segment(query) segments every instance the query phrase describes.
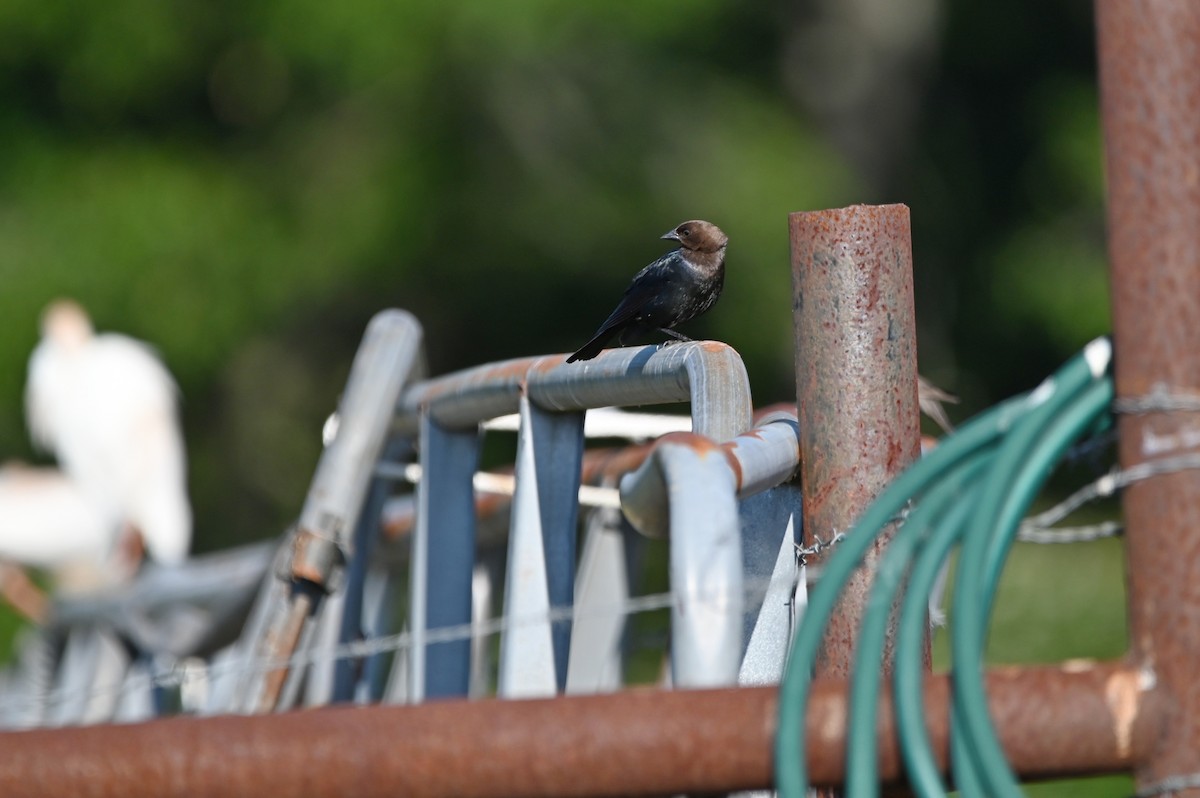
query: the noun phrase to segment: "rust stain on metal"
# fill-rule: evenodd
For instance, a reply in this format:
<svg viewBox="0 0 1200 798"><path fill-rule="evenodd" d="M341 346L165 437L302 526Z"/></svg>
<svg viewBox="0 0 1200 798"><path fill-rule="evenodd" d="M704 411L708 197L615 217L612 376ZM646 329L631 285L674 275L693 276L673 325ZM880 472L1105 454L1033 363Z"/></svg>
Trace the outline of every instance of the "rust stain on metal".
<svg viewBox="0 0 1200 798"><path fill-rule="evenodd" d="M306 580L324 588L328 575L326 566L341 559L341 553L335 542L309 529L300 529L293 539L291 569L293 578Z"/></svg>
<svg viewBox="0 0 1200 798"><path fill-rule="evenodd" d="M714 452L721 451L722 446L706 436L688 432L671 432L661 436L656 440L656 445L671 444L685 446L700 454L709 454Z"/></svg>
<svg viewBox="0 0 1200 798"><path fill-rule="evenodd" d="M793 403L780 402L765 406L754 411L753 418L754 423L757 424L765 417L774 413L789 413L794 419L796 416L796 405Z"/></svg>
<svg viewBox="0 0 1200 798"><path fill-rule="evenodd" d="M546 356L536 359L526 372L526 375L537 373L547 373L565 365L567 354Z"/></svg>
<svg viewBox="0 0 1200 798"><path fill-rule="evenodd" d="M305 624L312 610L312 600L306 593L294 593L290 599L290 605L281 625L271 630L261 654L268 660L285 660L292 656L295 652ZM277 705L289 672L289 666L271 668L264 678L256 706L258 713L273 712Z"/></svg>
<svg viewBox="0 0 1200 798"><path fill-rule="evenodd" d="M594 450L584 454L583 480L590 484L613 481L623 474L638 468L650 454L654 444L641 444L614 450Z"/></svg>
<svg viewBox="0 0 1200 798"><path fill-rule="evenodd" d="M1200 47L1200 5L1192 0L1159 0L1147 3L1100 0L1096 3L1101 104L1106 153L1108 235L1117 397L1143 397L1161 389L1170 394L1196 395L1200 387L1200 247ZM1175 709L1155 756L1135 774L1141 788L1171 776L1200 770L1200 681L1195 678L1195 664L1200 658L1200 536L1200 472L1190 471L1157 477L1132 486L1123 495L1133 658L1152 670L1160 689L1170 696ZM1119 423L1120 464L1127 468L1153 457L1146 441L1184 441L1195 422L1195 413L1167 411L1122 416ZM1173 452L1200 451L1194 442ZM1200 796L1200 789L1177 793Z"/></svg>
<svg viewBox="0 0 1200 798"><path fill-rule="evenodd" d="M582 469L582 484L612 483L623 474L637 469L653 449L653 444L641 444L620 448L605 448L588 450L584 453ZM382 521L383 536L390 541L397 541L409 535L415 526L414 507L405 507L401 511L384 517ZM485 519L507 511L511 504L511 497L502 494L475 492L475 510L478 518ZM511 466L493 470L498 474L511 475L515 472Z"/></svg>
<svg viewBox="0 0 1200 798"><path fill-rule="evenodd" d="M909 210L903 205L861 206L790 215L796 357L797 409L801 451L801 484L806 541L848 531L866 507L898 473L914 461L920 452ZM847 586L840 610L831 622L817 671L826 675L846 675L877 551Z"/></svg>
<svg viewBox="0 0 1200 798"><path fill-rule="evenodd" d="M583 796L706 793L769 788L777 693L774 687L684 691L633 690L607 695L519 701L445 701L416 706L336 707L263 716L172 719L145 723L0 733L0 794L28 796L87 795L96 798L154 796L317 798L324 796ZM1136 668L1115 662L1072 673L1052 666L986 674L989 706L1008 757L1019 774L1031 778L1125 770L1150 754L1167 707L1151 689L1129 728L1128 747L1118 747L1108 722L1107 684L1138 679ZM806 723L810 774L817 785L839 784L844 768L846 682L820 678L813 683ZM949 757L949 683L941 674L925 677L925 715L936 759L945 773ZM877 729L882 779L894 785L903 777L889 692L884 690Z"/></svg>
<svg viewBox="0 0 1200 798"><path fill-rule="evenodd" d="M426 408L445 396L453 394L478 383L521 378L540 358L528 357L482 366L451 374L422 383L403 404Z"/></svg>
<svg viewBox="0 0 1200 798"><path fill-rule="evenodd" d="M720 447L728 466L734 477L735 487L735 491L740 491L744 483L744 474L740 460L733 454L732 448L732 444L725 444Z"/></svg>

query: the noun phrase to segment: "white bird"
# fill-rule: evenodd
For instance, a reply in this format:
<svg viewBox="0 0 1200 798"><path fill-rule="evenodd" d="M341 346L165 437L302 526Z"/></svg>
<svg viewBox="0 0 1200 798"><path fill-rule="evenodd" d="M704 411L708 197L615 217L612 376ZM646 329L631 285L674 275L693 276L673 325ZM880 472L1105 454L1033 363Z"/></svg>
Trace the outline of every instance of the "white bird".
<svg viewBox="0 0 1200 798"><path fill-rule="evenodd" d="M124 335L109 333L96 335L85 311L75 302L60 300L49 305L42 315L42 339L30 357L25 397L27 420L34 443L55 454L63 471L112 518L139 533L151 558L163 564L177 564L186 558L191 542L192 516L186 489L185 447L176 408L177 389L172 377L149 346Z"/></svg>
<svg viewBox="0 0 1200 798"><path fill-rule="evenodd" d="M108 558L119 531L119 524L112 524L75 482L54 468L34 468L17 464L9 464L0 469L0 559L51 570L65 566L101 564Z"/></svg>

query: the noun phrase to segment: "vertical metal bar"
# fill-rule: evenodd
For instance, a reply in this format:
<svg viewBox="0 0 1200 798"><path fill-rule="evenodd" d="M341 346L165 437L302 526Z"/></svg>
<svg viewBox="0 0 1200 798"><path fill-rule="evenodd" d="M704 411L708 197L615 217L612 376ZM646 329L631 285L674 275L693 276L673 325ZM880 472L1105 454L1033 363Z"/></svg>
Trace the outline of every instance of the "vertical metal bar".
<svg viewBox="0 0 1200 798"><path fill-rule="evenodd" d="M618 508L604 507L593 511L587 523L584 547L580 561L576 603L577 611L571 643L566 690L569 694L611 692L620 688L623 674L622 646L627 618L622 609L630 598L629 556L627 550L629 542Z"/></svg>
<svg viewBox="0 0 1200 798"><path fill-rule="evenodd" d="M361 638L364 634L364 588L372 555L379 537L381 513L390 491L392 479L373 477L354 531L353 555L347 566L345 584L341 591L344 595L344 607L337 614L339 624L337 642L345 644ZM333 664L330 701L351 701L355 694L359 676L365 672L362 662L344 657ZM388 461L407 461L411 454L411 442L407 439L394 439L384 447L383 458Z"/></svg>
<svg viewBox="0 0 1200 798"><path fill-rule="evenodd" d="M909 212L905 205L869 206L790 214L798 416L802 457L803 526L806 542L846 532L886 485L919 455L916 353ZM818 663L818 674L844 676L849 673L857 630L877 558L890 535L885 533L847 586L839 612L831 619ZM884 661L890 661L892 644L889 638Z"/></svg>
<svg viewBox="0 0 1200 798"><path fill-rule="evenodd" d="M286 659L302 648L302 644L308 640L309 622L321 597L316 587L310 583L298 582L293 584L289 596L279 611L263 642L263 651L274 664L264 674L251 710L260 713L290 708L295 697L304 668L291 668Z"/></svg>
<svg viewBox="0 0 1200 798"><path fill-rule="evenodd" d="M698 449L691 444L660 444L653 456L669 489L670 538L669 563L671 590L675 597L672 609L672 685L681 688L715 687L736 684L741 659L744 597L742 559L735 479L720 448Z"/></svg>
<svg viewBox="0 0 1200 798"><path fill-rule="evenodd" d="M798 564L795 544L800 524L800 501L798 485L785 484L744 500L740 509L745 577L751 588L747 594L756 600L748 602L744 630L745 649L737 682L743 685L777 684L781 679L793 630L794 614L794 592L798 577Z"/></svg>
<svg viewBox="0 0 1200 798"><path fill-rule="evenodd" d="M394 625L397 613L396 601L398 576L392 569L376 560L370 564L364 581L363 598L363 629L368 639L387 636L396 632ZM361 665L362 675L357 684L353 699L360 703L376 703L382 700L393 658L388 653L380 653L366 658ZM404 655L397 651L394 661L399 661Z"/></svg>
<svg viewBox="0 0 1200 798"><path fill-rule="evenodd" d="M59 693L58 703L50 707L50 725L94 724L110 720L114 714L120 693L117 688L121 685L130 663L129 653L110 631L94 626L70 628L60 661L60 678L55 686Z"/></svg>
<svg viewBox="0 0 1200 798"><path fill-rule="evenodd" d="M289 570L292 587L287 605L276 610L256 656L280 661L291 657L302 640L310 639L305 626L319 614L324 593L330 589L333 576L353 554L352 533L403 387L420 367L421 326L412 315L398 310L386 310L376 314L369 323L356 355L338 411L340 421L336 434L320 458L298 522ZM304 669L291 676L286 667L279 667L252 683L252 706L259 712L275 710L287 685L292 696Z"/></svg>
<svg viewBox="0 0 1200 798"><path fill-rule="evenodd" d="M1143 412L1124 415L1119 422L1120 462L1126 468L1163 456L1176 456L1200 451L1200 415L1194 409L1200 394L1200 45L1200 5L1191 0L1159 0L1137 3L1097 0L1097 18L1101 92L1108 184L1108 231L1118 400L1162 394L1191 398L1191 410L1150 402ZM1200 773L1200 681L1194 677L1200 656L1200 477L1195 470L1156 477L1129 487L1124 494L1131 636L1134 656L1149 669L1174 706L1151 757L1135 774L1143 790L1174 776ZM1200 796L1200 788L1170 790L1173 795Z"/></svg>
<svg viewBox="0 0 1200 798"><path fill-rule="evenodd" d="M502 638L498 693L507 697L528 697L554 694L565 687L570 637L569 622L542 620L552 608L568 607L573 603L578 495L583 444L583 413L551 413L540 409L523 395L520 401L520 422L516 463L516 489L513 500L509 540L508 573L505 592L505 617L512 622Z"/></svg>
<svg viewBox="0 0 1200 798"><path fill-rule="evenodd" d="M568 609L574 604L578 523L578 500L584 444L585 412L553 413L541 409L530 402L528 420L531 426L539 514L545 552L545 565L550 608L556 610ZM551 625L557 690L565 689L572 625L570 620L559 620Z"/></svg>
<svg viewBox="0 0 1200 798"><path fill-rule="evenodd" d="M225 658L229 667L217 671L212 682L209 698L201 712L205 715L252 712L257 695L262 686L263 674L250 666L256 653L264 647L273 621L284 612L291 587L278 576L287 568L294 532L288 534L272 559L271 564L238 640Z"/></svg>
<svg viewBox="0 0 1200 798"><path fill-rule="evenodd" d="M475 566L472 576L472 626L469 693L470 698L484 697L490 689L491 659L491 636L485 633L483 624L490 619L493 600L493 579L492 570L487 562L479 562Z"/></svg>
<svg viewBox="0 0 1200 798"><path fill-rule="evenodd" d="M340 421L334 438L322 454L297 524L301 530L333 539L349 556L353 543L352 532L362 507L375 466L383 449L393 412L405 384L419 368L421 336L421 326L411 314L391 308L376 314L369 323L355 357L338 412Z"/></svg>
<svg viewBox="0 0 1200 798"><path fill-rule="evenodd" d="M480 442L479 429L449 430L442 427L425 412L421 422L419 447L423 473L418 489L417 523L413 536L410 569L410 626L413 642L409 664L409 700L418 703L428 698L468 695L470 664L470 635L449 642L427 643L427 631L471 623L471 585L476 539L473 475L478 465Z"/></svg>
<svg viewBox="0 0 1200 798"><path fill-rule="evenodd" d="M155 703L155 688L151 687L152 681L152 669L148 660L143 657L131 663L118 690L116 701L110 720L119 723L141 722L154 717L162 712ZM122 645L121 654L127 654Z"/></svg>
<svg viewBox="0 0 1200 798"><path fill-rule="evenodd" d="M339 642L347 608L347 590L343 587L324 597L307 642L297 653L307 653L312 659L304 674L303 706L310 707L326 705L336 700L349 700L349 697L334 699L335 680L339 664L343 662L355 663L347 660L339 661L334 659L333 654Z"/></svg>

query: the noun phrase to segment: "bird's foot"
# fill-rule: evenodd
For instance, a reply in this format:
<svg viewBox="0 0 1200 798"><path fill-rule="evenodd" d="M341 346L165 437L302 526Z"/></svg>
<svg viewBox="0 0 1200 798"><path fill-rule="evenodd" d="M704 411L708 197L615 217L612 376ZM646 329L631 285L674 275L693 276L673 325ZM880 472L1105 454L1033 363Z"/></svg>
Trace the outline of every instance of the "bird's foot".
<svg viewBox="0 0 1200 798"><path fill-rule="evenodd" d="M666 328L658 328L660 332L668 336L674 340L664 341L664 345L671 345L677 342L693 342L694 339L670 329Z"/></svg>

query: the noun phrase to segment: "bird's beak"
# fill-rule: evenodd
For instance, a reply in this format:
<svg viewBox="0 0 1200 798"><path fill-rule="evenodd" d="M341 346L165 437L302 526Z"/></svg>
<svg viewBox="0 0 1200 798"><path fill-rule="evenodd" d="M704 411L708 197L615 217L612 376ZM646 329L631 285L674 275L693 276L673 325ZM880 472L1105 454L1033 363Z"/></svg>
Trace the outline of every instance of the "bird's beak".
<svg viewBox="0 0 1200 798"><path fill-rule="evenodd" d="M661 236L661 239L666 240L679 240L679 236L675 229L673 229Z"/></svg>

